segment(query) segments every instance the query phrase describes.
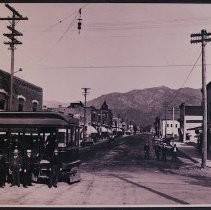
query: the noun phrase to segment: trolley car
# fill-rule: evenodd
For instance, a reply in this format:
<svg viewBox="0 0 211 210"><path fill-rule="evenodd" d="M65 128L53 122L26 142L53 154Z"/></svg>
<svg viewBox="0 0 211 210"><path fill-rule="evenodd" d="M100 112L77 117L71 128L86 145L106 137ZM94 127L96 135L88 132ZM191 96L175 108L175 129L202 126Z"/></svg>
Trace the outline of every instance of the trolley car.
<svg viewBox="0 0 211 210"><path fill-rule="evenodd" d="M78 120L68 115L63 115L58 113L48 112L0 112L0 149L6 157L7 163L10 161L13 150L16 148L20 151L20 155L24 155L27 149L31 149L34 161L34 181L39 181L43 179L48 179L49 158L50 154L48 149L48 145L54 145L58 149L60 158L62 163L62 169L59 175L60 179L68 181L70 183L80 181L80 176L79 167L80 163L79 156L79 124Z"/></svg>

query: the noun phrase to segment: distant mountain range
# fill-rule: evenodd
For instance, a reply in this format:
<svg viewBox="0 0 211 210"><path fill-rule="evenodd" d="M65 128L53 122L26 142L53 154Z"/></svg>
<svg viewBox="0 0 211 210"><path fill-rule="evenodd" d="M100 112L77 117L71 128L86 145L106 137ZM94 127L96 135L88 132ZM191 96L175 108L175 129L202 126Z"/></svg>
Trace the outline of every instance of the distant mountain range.
<svg viewBox="0 0 211 210"><path fill-rule="evenodd" d="M181 103L185 102L186 105L201 105L201 90L199 89L187 88L183 88L175 90L164 86L160 86L162 87L157 87L149 88L141 90L133 90L129 92L125 93L118 93L116 92L103 95L90 101L88 101L87 105L97 107L95 108L100 108L103 102L105 101L116 116L119 115L125 120L131 121L138 125L145 126L153 123L156 116L164 118L164 110L163 105L167 102L171 106L178 108ZM55 105L58 106L60 103L63 107L65 105L58 102L50 105L49 101L48 104L51 107ZM172 112L167 110L167 118L172 118ZM179 113L175 111L175 119L179 118Z"/></svg>

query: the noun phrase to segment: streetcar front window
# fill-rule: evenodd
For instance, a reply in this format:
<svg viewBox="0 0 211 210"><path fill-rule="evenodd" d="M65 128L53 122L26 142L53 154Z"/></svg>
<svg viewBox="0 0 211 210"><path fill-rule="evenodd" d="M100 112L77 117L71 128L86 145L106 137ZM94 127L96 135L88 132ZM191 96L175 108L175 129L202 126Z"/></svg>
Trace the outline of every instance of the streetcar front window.
<svg viewBox="0 0 211 210"><path fill-rule="evenodd" d="M59 129L57 135L58 147L66 147L66 129Z"/></svg>

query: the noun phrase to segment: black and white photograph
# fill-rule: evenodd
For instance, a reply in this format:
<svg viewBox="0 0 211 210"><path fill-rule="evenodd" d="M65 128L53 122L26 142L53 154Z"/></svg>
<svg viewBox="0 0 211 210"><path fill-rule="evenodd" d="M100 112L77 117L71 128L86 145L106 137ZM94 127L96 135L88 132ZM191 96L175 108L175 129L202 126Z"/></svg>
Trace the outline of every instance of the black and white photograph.
<svg viewBox="0 0 211 210"><path fill-rule="evenodd" d="M11 3L0 3L0 207L158 207L207 207L211 206L211 30L211 4L153 3L97 3L91 2L69 3Z"/></svg>

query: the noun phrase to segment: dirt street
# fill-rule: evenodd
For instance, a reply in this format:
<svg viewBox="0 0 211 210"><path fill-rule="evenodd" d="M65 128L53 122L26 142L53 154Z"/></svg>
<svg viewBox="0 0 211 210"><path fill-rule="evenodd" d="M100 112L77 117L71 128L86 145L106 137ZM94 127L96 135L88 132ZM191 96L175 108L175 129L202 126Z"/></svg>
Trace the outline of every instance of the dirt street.
<svg viewBox="0 0 211 210"><path fill-rule="evenodd" d="M81 182L70 185L66 183L59 183L57 188L49 189L46 185L40 184L35 184L35 186L26 189L16 187L10 188L9 185L1 189L0 204L3 205L89 205L101 205L105 206L110 205L176 205L201 204L211 204L210 198L211 190L211 179L207 172L202 172L199 175L195 169L195 174L187 173L187 169L188 165L184 165L179 159L176 164L171 162L169 157L167 157L167 162L155 160L154 152L151 147L150 160L144 160L143 147L144 143L149 137L147 134L140 136L126 137L97 151L93 151L93 154L86 157L83 161L81 167Z"/></svg>

